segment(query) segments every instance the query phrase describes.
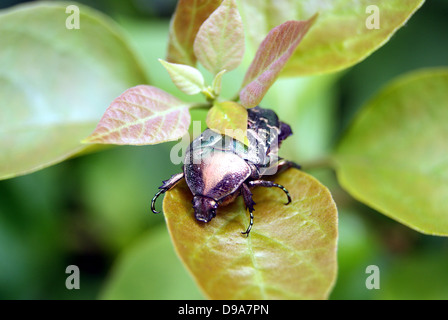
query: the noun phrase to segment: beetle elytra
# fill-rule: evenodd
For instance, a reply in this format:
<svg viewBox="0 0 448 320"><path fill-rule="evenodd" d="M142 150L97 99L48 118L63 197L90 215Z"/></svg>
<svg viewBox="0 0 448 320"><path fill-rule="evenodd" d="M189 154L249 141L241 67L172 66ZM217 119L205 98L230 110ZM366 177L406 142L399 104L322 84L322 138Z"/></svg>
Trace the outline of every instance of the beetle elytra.
<svg viewBox="0 0 448 320"><path fill-rule="evenodd" d="M283 141L293 133L290 126L280 121L274 111L257 106L248 110L247 136L249 141L249 146L245 146L243 143L228 136L207 129L191 143L185 154L183 172L174 175L163 183L153 198L151 204L151 208L154 213L158 213L155 209L155 201L159 196L172 188L184 178L194 197L192 202L196 220L204 222L208 222L215 217L219 206L223 206L232 202L241 194L250 215L250 223L246 230L241 233L248 236L252 228L254 219L253 213L255 203L252 198L251 188L259 186L280 188L286 195L288 200L286 204L291 202L290 194L285 187L262 178L293 167L300 170L300 166L293 162L278 157L278 149Z"/></svg>

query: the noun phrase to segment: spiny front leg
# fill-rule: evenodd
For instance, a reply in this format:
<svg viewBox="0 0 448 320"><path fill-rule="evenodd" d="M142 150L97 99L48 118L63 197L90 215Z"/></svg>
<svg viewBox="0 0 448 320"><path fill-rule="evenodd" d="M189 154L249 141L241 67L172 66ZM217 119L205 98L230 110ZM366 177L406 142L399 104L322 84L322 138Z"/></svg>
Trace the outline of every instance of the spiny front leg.
<svg viewBox="0 0 448 320"><path fill-rule="evenodd" d="M300 165L288 160L282 158L278 158L278 160L272 162L270 166L268 167L262 167L258 170L260 171L258 176L255 175L251 176L252 179L257 180L261 177L264 176L278 174L285 171L290 168L295 168L300 170L301 166Z"/></svg>
<svg viewBox="0 0 448 320"><path fill-rule="evenodd" d="M161 212L156 211L155 208L155 203L158 197L162 194L174 187L182 178L184 178L184 172L173 175L170 179L163 181L162 187L159 187L160 190L156 193L152 199L151 204L151 208L152 212L156 214Z"/></svg>
<svg viewBox="0 0 448 320"><path fill-rule="evenodd" d="M283 172L284 171L290 168L295 168L300 170L301 168L302 167L298 164L297 164L294 162L287 160L281 158L278 162L277 165L278 170L277 173Z"/></svg>
<svg viewBox="0 0 448 320"><path fill-rule="evenodd" d="M275 183L271 181L263 180L254 180L248 182L249 187L261 186L266 187L276 187L282 189L287 196L288 200L289 201L285 204L287 205L292 202L291 197L289 191L283 186Z"/></svg>
<svg viewBox="0 0 448 320"><path fill-rule="evenodd" d="M252 228L253 224L254 217L253 215L254 207L255 203L252 198L252 194L248 186L244 183L242 185L242 193L243 197L246 207L249 211L250 215L250 223L246 230L246 231L240 233L245 234L248 236Z"/></svg>

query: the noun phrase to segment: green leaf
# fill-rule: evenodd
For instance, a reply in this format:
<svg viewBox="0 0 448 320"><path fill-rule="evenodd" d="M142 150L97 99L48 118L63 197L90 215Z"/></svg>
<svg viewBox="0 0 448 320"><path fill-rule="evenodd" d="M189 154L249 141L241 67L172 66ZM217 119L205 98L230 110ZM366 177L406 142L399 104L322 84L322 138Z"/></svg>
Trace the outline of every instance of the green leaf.
<svg viewBox="0 0 448 320"><path fill-rule="evenodd" d="M212 88L214 95L218 97L220 95L221 91L222 83L222 79L223 75L228 71L224 69L217 74L215 76L212 83Z"/></svg>
<svg viewBox="0 0 448 320"><path fill-rule="evenodd" d="M285 76L299 76L321 74L345 69L361 61L388 41L391 37L412 15L424 2L424 0L359 0L355 1L345 0L240 0L240 6L248 36L253 47L257 48L267 33L273 28L288 20L306 20L317 12L319 17L309 34L291 58L281 74ZM379 29L370 29L366 26L370 25L374 18L379 22ZM377 7L378 11L371 11L371 4Z"/></svg>
<svg viewBox="0 0 448 320"><path fill-rule="evenodd" d="M275 81L282 69L314 22L317 16L314 16L306 21L288 21L273 29L269 33L263 41L258 49L255 57L247 72L243 82L243 88L240 93L240 98L242 105L248 108L253 107L259 104L266 93Z"/></svg>
<svg viewBox="0 0 448 320"><path fill-rule="evenodd" d="M193 67L187 65L171 63L165 61L159 58L160 63L164 66L169 73L172 80L175 85L183 92L189 95L199 94L204 89L204 79L200 71Z"/></svg>
<svg viewBox="0 0 448 320"><path fill-rule="evenodd" d="M448 125L448 69L435 69L412 73L397 80L384 89L365 106L341 141L334 156L337 166L338 178L343 187L355 198L394 219L420 232L437 235L448 235Z"/></svg>
<svg viewBox="0 0 448 320"><path fill-rule="evenodd" d="M445 283L448 283L448 275L446 271L448 268L448 261L447 256L437 249L442 247L435 246L430 250L426 249L426 252L422 250L413 250L407 254L398 254L390 261L379 266L381 269L381 290L372 290L374 293L373 300L448 300L448 288ZM426 276L421 276L423 271ZM430 243L435 245L430 239Z"/></svg>
<svg viewBox="0 0 448 320"><path fill-rule="evenodd" d="M121 95L115 99L106 111L94 131L84 142L89 143L115 144L122 145L144 145L155 144L180 139L183 135L187 134L191 119L189 111L189 105L173 96L158 88L147 85L140 85L127 90Z"/></svg>
<svg viewBox="0 0 448 320"><path fill-rule="evenodd" d="M279 78L269 90L263 100L263 104L271 106L292 129L293 135L282 142L281 152L283 157L289 159L300 159L301 164L306 166L306 162L326 158L334 146L334 137L335 127L337 124L335 120L336 114L338 94L336 82L339 78L339 74L328 74L320 76L285 78Z"/></svg>
<svg viewBox="0 0 448 320"><path fill-rule="evenodd" d="M209 128L219 133L227 135L248 145L247 130L247 122L248 116L247 109L242 106L238 103L231 101L217 102L209 111L207 115L206 122Z"/></svg>
<svg viewBox="0 0 448 320"><path fill-rule="evenodd" d="M225 69L225 70L230 71L236 68L241 62L244 55L245 44L243 24L235 0L224 0L218 9L213 12L207 20L203 23L198 32L194 44L194 53L201 64L214 75Z"/></svg>
<svg viewBox="0 0 448 320"><path fill-rule="evenodd" d="M191 204L192 196L186 184L182 182L166 194L163 207L168 227L177 252L207 297L214 299L326 299L335 279L336 269L337 211L329 191L314 178L298 170L291 169L275 177L275 181L285 186L291 194L292 203L285 207L286 196L282 191L276 188L254 188L255 213L254 225L249 237L241 235L249 223L249 216L246 211L241 197L228 206L219 208L216 217L210 222L205 224L195 220Z"/></svg>
<svg viewBox="0 0 448 320"><path fill-rule="evenodd" d="M135 300L145 299L162 300L166 299L169 300L178 299L182 300L197 299L203 298L193 281L177 257L165 228L152 228L149 232L142 237L134 245L127 248L114 265L111 273L100 295L99 299L122 300L130 299Z"/></svg>
<svg viewBox="0 0 448 320"><path fill-rule="evenodd" d="M202 24L210 15L220 5L222 0L179 0L174 14L171 20L169 40L167 56L167 61L174 63L184 64L194 66L196 65L196 56L194 55L193 46L197 33Z"/></svg>
<svg viewBox="0 0 448 320"><path fill-rule="evenodd" d="M108 254L115 255L127 247L152 225L158 222L158 219L150 219L146 213L147 209L147 197L163 177L169 174L170 170L166 163L166 157L170 155L164 149L169 146L163 144L148 148L111 148L106 151L93 154L79 162L77 172L72 174L71 177L76 177L78 187L77 197L83 201L83 228L86 232L94 234L96 245ZM148 169L147 158L151 159L151 167L156 169Z"/></svg>
<svg viewBox="0 0 448 320"><path fill-rule="evenodd" d="M0 15L0 83L0 98L3 102L0 108L0 180L32 172L66 159L89 147L79 142L92 131L105 108L115 96L129 87L147 81L139 64L117 27L110 19L95 11L84 6L80 6L80 29L66 29L66 20L71 15L66 13L66 5L41 2L23 5L2 11Z"/></svg>

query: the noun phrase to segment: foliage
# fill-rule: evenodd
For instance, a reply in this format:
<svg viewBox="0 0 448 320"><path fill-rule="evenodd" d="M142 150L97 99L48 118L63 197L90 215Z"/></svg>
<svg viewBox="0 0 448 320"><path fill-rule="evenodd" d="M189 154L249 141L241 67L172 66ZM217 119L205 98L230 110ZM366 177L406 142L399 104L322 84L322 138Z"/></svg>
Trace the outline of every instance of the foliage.
<svg viewBox="0 0 448 320"><path fill-rule="evenodd" d="M248 223L248 218L242 199L222 209L219 215L206 225L200 225L192 219L191 193L185 184L174 189L168 193L164 202L164 210L169 230L178 253L184 263L193 274L205 295L214 299L322 299L327 298L336 276L337 211L329 191L316 180L304 173L294 170L282 174L274 179L279 183L288 187L294 202L285 207L285 195L279 190L254 189L254 200L256 204L256 227L247 239L239 234Z"/></svg>
<svg viewBox="0 0 448 320"><path fill-rule="evenodd" d="M438 235L448 235L448 220L445 201L448 196L448 191L445 187L447 174L447 156L445 144L448 138L448 129L443 119L448 119L448 94L446 90L448 86L448 69L433 69L414 73L399 79L385 88L366 105L342 139L335 153L340 182L354 197L399 221L421 232Z"/></svg>
<svg viewBox="0 0 448 320"><path fill-rule="evenodd" d="M0 45L3 49L0 54L0 96L6 98L8 103L0 109L0 122L1 130L0 147L3 151L0 157L0 178L4 179L31 172L56 163L75 155L87 147L79 142L90 133L104 110L104 105L109 103L111 97L131 86L147 81L139 63L123 37L122 32L111 22L109 18L86 7L80 8L80 19L83 23L83 34L76 34L65 28L66 20L65 6L53 3L41 3L37 5L27 5L7 10L0 15Z"/></svg>

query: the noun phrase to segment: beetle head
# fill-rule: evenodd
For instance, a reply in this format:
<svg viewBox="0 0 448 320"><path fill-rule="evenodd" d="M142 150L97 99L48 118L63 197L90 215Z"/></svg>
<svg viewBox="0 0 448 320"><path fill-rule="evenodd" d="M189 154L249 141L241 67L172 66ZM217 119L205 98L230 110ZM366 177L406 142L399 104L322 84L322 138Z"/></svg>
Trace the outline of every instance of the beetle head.
<svg viewBox="0 0 448 320"><path fill-rule="evenodd" d="M218 207L218 203L213 199L203 196L194 196L193 201L193 206L195 214L196 219L199 221L205 222L209 222L212 218L216 216L216 211Z"/></svg>

